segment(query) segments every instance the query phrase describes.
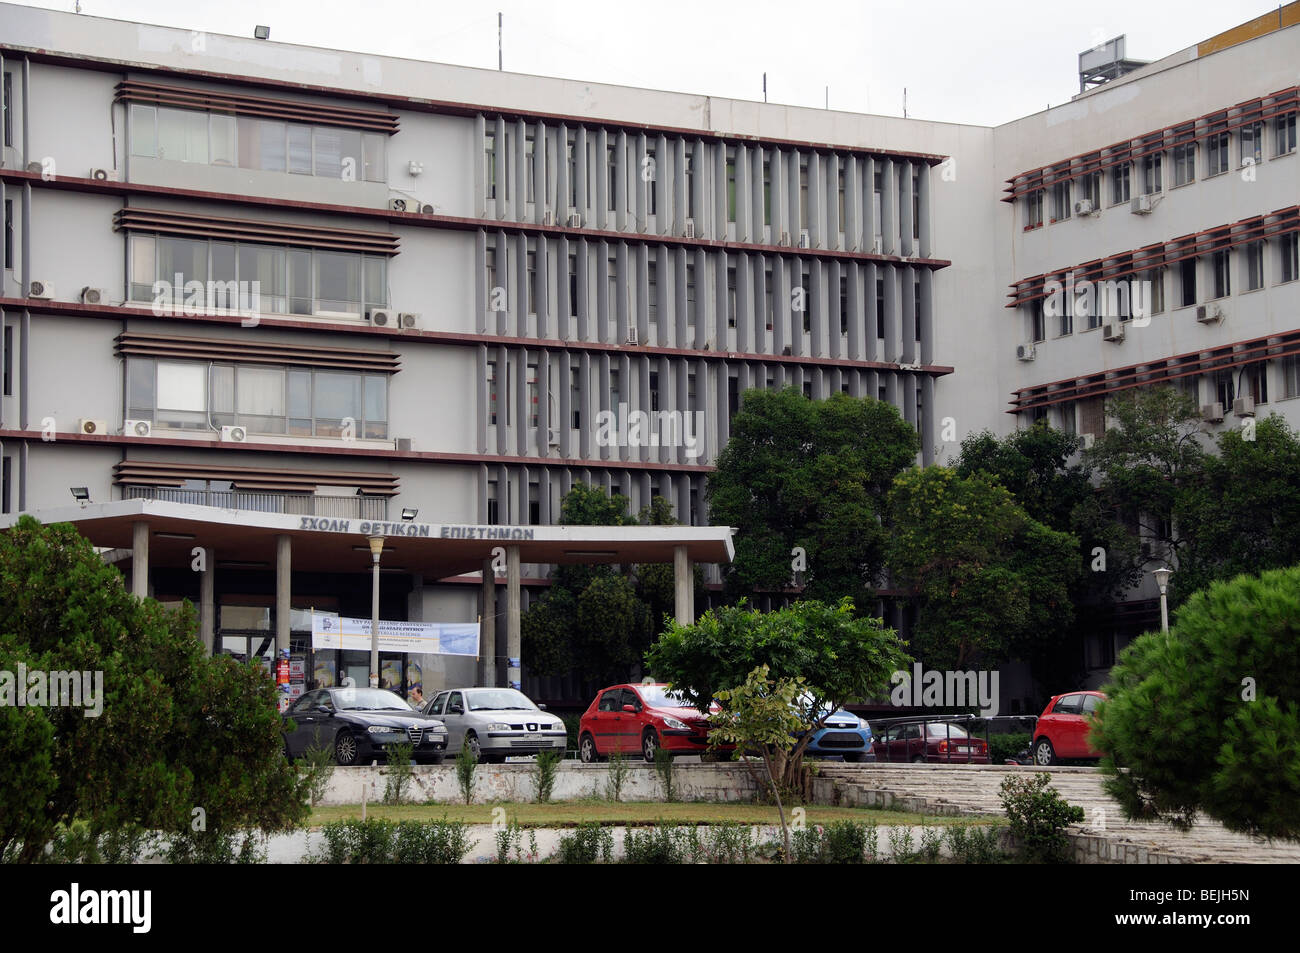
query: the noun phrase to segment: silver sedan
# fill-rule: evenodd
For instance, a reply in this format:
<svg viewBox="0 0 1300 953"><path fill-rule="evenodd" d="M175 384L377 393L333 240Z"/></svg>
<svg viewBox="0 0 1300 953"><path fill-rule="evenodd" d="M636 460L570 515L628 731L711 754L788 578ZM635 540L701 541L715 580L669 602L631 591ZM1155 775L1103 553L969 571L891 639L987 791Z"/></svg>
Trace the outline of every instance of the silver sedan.
<svg viewBox="0 0 1300 953"><path fill-rule="evenodd" d="M456 756L464 746L475 753L480 762L500 763L510 756L535 755L547 749L563 755L567 745L567 730L559 717L545 712L518 690L507 688L476 687L447 690L437 693L421 710L445 722L448 733L447 756Z"/></svg>

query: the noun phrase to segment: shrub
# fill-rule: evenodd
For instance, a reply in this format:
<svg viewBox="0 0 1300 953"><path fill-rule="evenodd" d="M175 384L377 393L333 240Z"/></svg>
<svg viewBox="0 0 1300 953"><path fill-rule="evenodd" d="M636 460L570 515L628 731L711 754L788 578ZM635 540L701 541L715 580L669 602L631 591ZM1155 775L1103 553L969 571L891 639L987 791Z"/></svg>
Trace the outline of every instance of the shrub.
<svg viewBox="0 0 1300 953"><path fill-rule="evenodd" d="M671 802L676 800L673 775L673 755L664 748L656 748L654 754L654 766L662 782L665 800Z"/></svg>
<svg viewBox="0 0 1300 953"><path fill-rule="evenodd" d="M323 853L310 856L304 862L340 864L382 863L425 864L459 864L469 850L468 824L444 819L436 821L405 821L398 823L380 819L335 821L327 823L322 830L324 844Z"/></svg>
<svg viewBox="0 0 1300 953"><path fill-rule="evenodd" d="M317 802L322 799L327 789L335 766L333 750L317 743L313 743L304 750L301 760L305 766L302 773L308 793L310 806L314 808Z"/></svg>
<svg viewBox="0 0 1300 953"><path fill-rule="evenodd" d="M1083 808L1069 805L1050 784L1050 776L1044 772L1031 775L1010 775L1001 784L1000 797L1010 822L1011 835L1016 839L1022 859L1029 862L1063 863L1070 861L1070 842L1065 830L1069 824L1083 821L1085 816Z"/></svg>
<svg viewBox="0 0 1300 953"><path fill-rule="evenodd" d="M393 743L387 747L388 769L387 768L384 802L390 804L399 804L403 802L412 777L411 761L414 747L408 742Z"/></svg>
<svg viewBox="0 0 1300 953"><path fill-rule="evenodd" d="M560 760L560 755L554 751L548 750L538 754L534 769L534 777L536 789L536 799L538 803L546 803L550 800L555 782L557 767Z"/></svg>
<svg viewBox="0 0 1300 953"><path fill-rule="evenodd" d="M561 836L556 857L557 863L568 864L579 864L610 863L612 859L613 835L609 829L601 826L598 822L586 822L581 824L571 833Z"/></svg>
<svg viewBox="0 0 1300 953"><path fill-rule="evenodd" d="M474 786L474 778L478 763L477 759L473 754L468 745L463 744L456 758L456 772L458 784L466 805L472 802Z"/></svg>
<svg viewBox="0 0 1300 953"><path fill-rule="evenodd" d="M630 828L626 830L624 837L624 864L681 864L686 862L686 853L683 849L684 832L677 828L658 825L643 832L638 832Z"/></svg>
<svg viewBox="0 0 1300 953"><path fill-rule="evenodd" d="M606 799L613 801L619 801L621 797L621 792L626 780L629 770L629 766L624 756L618 752L613 752L609 755L608 764L608 772L606 782Z"/></svg>
<svg viewBox="0 0 1300 953"><path fill-rule="evenodd" d="M994 826L978 827L968 827L964 825L952 825L945 830L944 837L954 862L961 864L985 864L998 862L1005 857L999 846L999 828Z"/></svg>

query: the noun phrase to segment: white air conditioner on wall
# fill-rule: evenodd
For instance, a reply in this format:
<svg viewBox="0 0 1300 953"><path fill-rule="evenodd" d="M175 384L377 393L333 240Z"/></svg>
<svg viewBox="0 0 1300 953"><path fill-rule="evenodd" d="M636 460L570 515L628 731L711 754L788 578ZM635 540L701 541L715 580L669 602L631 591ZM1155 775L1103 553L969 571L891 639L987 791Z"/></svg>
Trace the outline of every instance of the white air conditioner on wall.
<svg viewBox="0 0 1300 953"><path fill-rule="evenodd" d="M1255 417L1255 403L1253 398L1249 396L1242 396L1233 400L1233 412L1236 417Z"/></svg>
<svg viewBox="0 0 1300 953"><path fill-rule="evenodd" d="M53 298L54 294L51 286L48 282L41 280L31 280L28 289L28 297L32 298L49 300Z"/></svg>
<svg viewBox="0 0 1300 953"><path fill-rule="evenodd" d="M96 181L110 182L114 182L118 181L118 172L116 169L98 168L91 168L89 174L89 178Z"/></svg>
<svg viewBox="0 0 1300 953"><path fill-rule="evenodd" d="M367 313L367 317L371 324L378 327L394 327L397 323L397 313L389 309L374 308Z"/></svg>
<svg viewBox="0 0 1300 953"><path fill-rule="evenodd" d="M87 435L105 435L108 433L107 422L101 419L78 419L78 432Z"/></svg>
<svg viewBox="0 0 1300 953"><path fill-rule="evenodd" d="M1222 309L1217 305L1198 305L1196 309L1196 319L1199 323L1206 324L1211 324L1216 323L1222 320L1224 316Z"/></svg>
<svg viewBox="0 0 1300 953"><path fill-rule="evenodd" d="M695 222L693 218L687 218L685 221L685 228L684 230L686 238L691 239L695 238Z"/></svg>
<svg viewBox="0 0 1300 953"><path fill-rule="evenodd" d="M806 230L801 230L799 240L799 247L803 249L807 249L811 247L811 242L810 231Z"/></svg>
<svg viewBox="0 0 1300 953"><path fill-rule="evenodd" d="M123 436L149 437L152 436L152 422L148 420L136 419L125 419L123 427Z"/></svg>
<svg viewBox="0 0 1300 953"><path fill-rule="evenodd" d="M1202 419L1211 422L1221 422L1224 418L1224 413L1223 404L1218 402L1202 405L1201 412Z"/></svg>
<svg viewBox="0 0 1300 953"><path fill-rule="evenodd" d="M1036 349L1035 344L1021 344L1017 346L1016 355L1018 360L1025 362L1029 362L1034 360L1036 356Z"/></svg>
<svg viewBox="0 0 1300 953"><path fill-rule="evenodd" d="M1117 343L1121 343L1125 337L1125 328L1123 324L1118 322L1108 322L1103 327L1103 339L1110 342Z"/></svg>
<svg viewBox="0 0 1300 953"><path fill-rule="evenodd" d="M394 439L394 449L399 452L411 452L413 449L413 443L412 438L407 438L399 437Z"/></svg>
<svg viewBox="0 0 1300 953"><path fill-rule="evenodd" d="M582 225L582 221L580 213L575 209L570 209L567 221L569 228L580 228Z"/></svg>
<svg viewBox="0 0 1300 953"><path fill-rule="evenodd" d="M1094 210L1093 202L1089 199L1082 199L1075 202L1074 207L1074 211L1076 215L1090 215Z"/></svg>
<svg viewBox="0 0 1300 953"><path fill-rule="evenodd" d="M1132 197L1130 205L1130 210L1132 214L1150 214L1154 206L1151 195L1139 195Z"/></svg>
<svg viewBox="0 0 1300 953"><path fill-rule="evenodd" d="M418 313L406 312L398 313L398 326L404 330L411 330L420 328L420 319L421 315Z"/></svg>
<svg viewBox="0 0 1300 953"><path fill-rule="evenodd" d="M245 442L247 437L247 433L244 427L238 426L222 426L220 429L220 440L223 442Z"/></svg>
<svg viewBox="0 0 1300 953"><path fill-rule="evenodd" d="M625 342L630 345L638 345L638 330L636 326L631 326L627 329Z"/></svg>
<svg viewBox="0 0 1300 953"><path fill-rule="evenodd" d="M1095 435L1091 433L1081 433L1079 435L1081 443L1080 444L1080 448L1085 450L1090 449L1095 445Z"/></svg>
<svg viewBox="0 0 1300 953"><path fill-rule="evenodd" d="M82 303L92 305L101 305L107 303L107 292L103 289L94 288L87 286L82 289L80 295L80 299Z"/></svg>

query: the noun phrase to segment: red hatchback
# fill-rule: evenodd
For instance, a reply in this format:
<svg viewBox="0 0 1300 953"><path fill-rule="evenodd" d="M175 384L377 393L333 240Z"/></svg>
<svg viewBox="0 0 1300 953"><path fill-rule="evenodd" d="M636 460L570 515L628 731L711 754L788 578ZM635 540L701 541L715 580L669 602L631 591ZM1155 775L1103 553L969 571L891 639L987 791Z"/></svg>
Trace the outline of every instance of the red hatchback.
<svg viewBox="0 0 1300 953"><path fill-rule="evenodd" d="M1041 766L1050 766L1062 760L1089 759L1095 760L1101 757L1101 753L1092 748L1088 742L1088 734L1098 703L1107 697L1099 691L1084 691L1058 695L1051 698L1037 722L1031 749L1034 763Z"/></svg>
<svg viewBox="0 0 1300 953"><path fill-rule="evenodd" d="M674 754L698 754L708 749L709 721L697 709L684 705L682 701L669 693L669 686L662 684L622 684L602 690L581 718L579 732L579 754L583 762L592 763L602 760L612 753L639 754L648 762L653 762L655 750L661 747Z"/></svg>

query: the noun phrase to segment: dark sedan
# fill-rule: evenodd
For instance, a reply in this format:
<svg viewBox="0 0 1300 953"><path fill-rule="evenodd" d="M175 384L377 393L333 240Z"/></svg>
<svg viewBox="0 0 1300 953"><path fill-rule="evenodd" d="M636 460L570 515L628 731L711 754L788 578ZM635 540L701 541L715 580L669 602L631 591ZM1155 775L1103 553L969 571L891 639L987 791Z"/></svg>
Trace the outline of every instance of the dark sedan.
<svg viewBox="0 0 1300 953"><path fill-rule="evenodd" d="M447 745L447 729L436 717L416 712L394 692L381 689L351 687L318 689L307 693L297 700L284 716L285 748L290 760L300 756L313 744L333 748L336 763L341 766L365 765L377 759L386 760L388 746L403 742L411 744L416 762L438 764L444 759Z"/></svg>

